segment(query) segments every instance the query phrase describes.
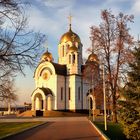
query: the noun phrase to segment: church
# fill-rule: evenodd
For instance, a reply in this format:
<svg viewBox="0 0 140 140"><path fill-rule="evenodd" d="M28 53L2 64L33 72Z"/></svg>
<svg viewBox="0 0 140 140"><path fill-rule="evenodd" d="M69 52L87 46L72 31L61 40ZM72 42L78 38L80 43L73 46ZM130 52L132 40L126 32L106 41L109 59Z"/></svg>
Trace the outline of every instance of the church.
<svg viewBox="0 0 140 140"><path fill-rule="evenodd" d="M88 66L93 65L97 70L96 75L96 79L99 80L100 78L99 60L96 54L92 51L90 55L88 57L84 65L83 61L82 50L84 46L82 44L80 37L74 32L73 31L71 26L71 22L70 21L68 32L64 33L61 37L58 46L58 63L54 62L53 57L53 56L48 50L48 48L46 51L42 56L39 64L36 69L34 73L34 78L36 87L31 96L32 106L32 111L35 111L40 110L44 112L48 110L69 110L73 111L84 110L92 109L96 110L100 110L103 108L102 103L103 102L98 100L98 94L95 94L94 91L96 85L92 76L92 69L86 69ZM90 84L91 82L95 85L93 89L93 84ZM83 76L87 74L89 76ZM87 78L84 77L89 77ZM90 80L87 79L92 79Z"/></svg>

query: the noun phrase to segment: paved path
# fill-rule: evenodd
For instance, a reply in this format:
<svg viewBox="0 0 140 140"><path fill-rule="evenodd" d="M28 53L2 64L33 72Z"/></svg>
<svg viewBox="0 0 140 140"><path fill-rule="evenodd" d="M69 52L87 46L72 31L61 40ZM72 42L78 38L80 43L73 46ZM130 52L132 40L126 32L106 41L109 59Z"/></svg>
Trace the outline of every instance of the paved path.
<svg viewBox="0 0 140 140"><path fill-rule="evenodd" d="M88 118L82 117L70 117L66 118L45 118L50 121L43 125L38 127L24 132L8 138L4 140L103 140L103 139L94 128L87 119Z"/></svg>

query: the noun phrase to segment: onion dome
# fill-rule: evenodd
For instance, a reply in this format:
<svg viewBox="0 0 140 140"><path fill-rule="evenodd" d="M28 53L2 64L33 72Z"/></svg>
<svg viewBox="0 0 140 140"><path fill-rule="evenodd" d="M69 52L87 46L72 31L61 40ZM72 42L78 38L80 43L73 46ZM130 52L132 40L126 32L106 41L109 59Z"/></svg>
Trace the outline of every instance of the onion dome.
<svg viewBox="0 0 140 140"><path fill-rule="evenodd" d="M78 48L75 46L73 46L69 48L69 52L71 53L76 52L78 52Z"/></svg>
<svg viewBox="0 0 140 140"><path fill-rule="evenodd" d="M99 63L99 60L97 55L92 52L88 57L87 62L94 62Z"/></svg>
<svg viewBox="0 0 140 140"><path fill-rule="evenodd" d="M49 51L48 53L48 48L47 51L43 54L41 58L42 61L53 61L53 57L51 53Z"/></svg>
<svg viewBox="0 0 140 140"><path fill-rule="evenodd" d="M60 38L60 43L64 42L68 42L69 41L73 42L73 38L74 38L74 42L82 43L81 42L81 41L78 35L71 30L71 29L70 27L69 31L62 35L61 40Z"/></svg>

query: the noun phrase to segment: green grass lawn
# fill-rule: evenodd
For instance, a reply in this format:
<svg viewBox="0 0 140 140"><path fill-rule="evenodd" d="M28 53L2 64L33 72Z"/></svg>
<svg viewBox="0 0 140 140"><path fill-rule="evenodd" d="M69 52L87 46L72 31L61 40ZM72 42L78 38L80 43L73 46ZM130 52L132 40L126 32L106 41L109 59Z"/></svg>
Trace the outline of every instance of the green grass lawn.
<svg viewBox="0 0 140 140"><path fill-rule="evenodd" d="M120 125L120 124L117 123L117 124L110 122L108 122L108 126L107 124L108 129L106 132L104 129L104 123L102 122L94 122L95 125L101 130L102 130L102 131L106 136L112 140L127 140L124 134L123 135L123 131Z"/></svg>
<svg viewBox="0 0 140 140"><path fill-rule="evenodd" d="M41 124L43 122L3 122L1 123L0 124L0 138L1 138L8 135L19 132L28 128L30 128L37 125Z"/></svg>

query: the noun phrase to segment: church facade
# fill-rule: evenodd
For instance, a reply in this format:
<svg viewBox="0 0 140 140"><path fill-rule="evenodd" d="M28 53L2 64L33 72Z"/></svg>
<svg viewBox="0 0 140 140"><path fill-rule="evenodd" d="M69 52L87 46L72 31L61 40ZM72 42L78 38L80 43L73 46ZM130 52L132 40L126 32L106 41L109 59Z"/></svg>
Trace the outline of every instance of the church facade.
<svg viewBox="0 0 140 140"><path fill-rule="evenodd" d="M32 111L40 110L44 111L49 110L74 110L72 111L81 110L87 110L90 108L95 110L96 108L101 109L102 105L97 103L98 102L94 93L93 94L92 86L87 79L84 78L85 73L84 71L86 67L88 64L92 64L96 66L97 70L98 71L96 75L97 79L100 79L98 58L97 55L92 52L89 56L85 64L83 64L83 60L82 51L83 46L79 36L75 33L73 32L71 28L71 23L69 26L69 31L62 35L58 47L58 63L55 63L52 55L48 50L42 55L41 60L34 73L34 78L36 87L31 96L32 104ZM91 71L90 70L87 74L90 76Z"/></svg>

